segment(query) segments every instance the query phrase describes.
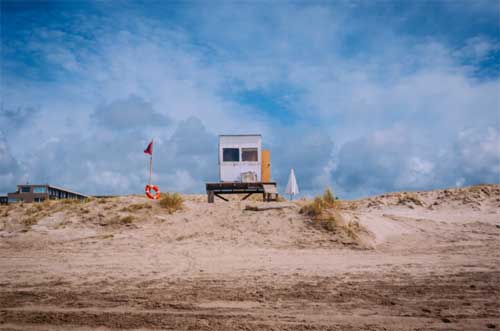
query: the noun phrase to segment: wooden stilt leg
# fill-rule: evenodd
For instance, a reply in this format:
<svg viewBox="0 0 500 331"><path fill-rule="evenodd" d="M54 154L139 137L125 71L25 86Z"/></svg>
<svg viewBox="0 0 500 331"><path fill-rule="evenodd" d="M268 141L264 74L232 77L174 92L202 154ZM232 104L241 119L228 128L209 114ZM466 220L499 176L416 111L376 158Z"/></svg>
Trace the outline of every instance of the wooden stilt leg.
<svg viewBox="0 0 500 331"><path fill-rule="evenodd" d="M241 199L243 200L241 201L245 200L253 194L254 193L249 193Z"/></svg>
<svg viewBox="0 0 500 331"><path fill-rule="evenodd" d="M221 199L225 201L229 201L229 200L216 193L214 193L214 195Z"/></svg>

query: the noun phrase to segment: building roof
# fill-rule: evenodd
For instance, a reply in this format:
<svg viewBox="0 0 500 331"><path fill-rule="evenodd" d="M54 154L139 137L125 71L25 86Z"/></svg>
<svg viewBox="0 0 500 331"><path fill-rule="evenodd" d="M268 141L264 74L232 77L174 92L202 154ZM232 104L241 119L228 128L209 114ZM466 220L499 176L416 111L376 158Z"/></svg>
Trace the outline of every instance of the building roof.
<svg viewBox="0 0 500 331"><path fill-rule="evenodd" d="M16 187L27 186L33 187L34 186L41 187L41 186L50 188L78 195L85 197L89 197L88 196L78 192L52 185L46 184L20 184Z"/></svg>
<svg viewBox="0 0 500 331"><path fill-rule="evenodd" d="M73 191L63 188L51 185L46 185L50 188L55 189L62 191L68 192L69 193L76 194L81 196L88 197L88 196L78 192Z"/></svg>

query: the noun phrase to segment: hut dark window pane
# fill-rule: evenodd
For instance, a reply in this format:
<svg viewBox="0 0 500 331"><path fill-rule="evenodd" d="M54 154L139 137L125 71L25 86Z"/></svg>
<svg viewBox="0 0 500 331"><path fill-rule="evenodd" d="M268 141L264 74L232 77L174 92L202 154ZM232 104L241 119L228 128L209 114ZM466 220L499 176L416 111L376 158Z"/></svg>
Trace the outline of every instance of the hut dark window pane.
<svg viewBox="0 0 500 331"><path fill-rule="evenodd" d="M237 148L223 148L223 161L226 162L239 162L239 149Z"/></svg>
<svg viewBox="0 0 500 331"><path fill-rule="evenodd" d="M30 191L30 187L28 186L25 186L21 187L21 192L24 193L29 193Z"/></svg>
<svg viewBox="0 0 500 331"><path fill-rule="evenodd" d="M258 152L257 148L243 148L242 151L242 161L246 161L257 162L258 160Z"/></svg>

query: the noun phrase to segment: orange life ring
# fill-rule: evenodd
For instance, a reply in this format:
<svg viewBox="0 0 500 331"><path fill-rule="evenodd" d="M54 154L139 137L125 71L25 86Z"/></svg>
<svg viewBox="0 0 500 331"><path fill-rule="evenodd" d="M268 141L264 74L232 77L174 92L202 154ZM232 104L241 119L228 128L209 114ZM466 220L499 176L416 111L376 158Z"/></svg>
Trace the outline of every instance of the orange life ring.
<svg viewBox="0 0 500 331"><path fill-rule="evenodd" d="M146 195L149 199L158 200L160 199L160 192L159 188L155 185L146 185L145 188L145 193ZM155 191L154 192L154 194L151 194L151 190Z"/></svg>

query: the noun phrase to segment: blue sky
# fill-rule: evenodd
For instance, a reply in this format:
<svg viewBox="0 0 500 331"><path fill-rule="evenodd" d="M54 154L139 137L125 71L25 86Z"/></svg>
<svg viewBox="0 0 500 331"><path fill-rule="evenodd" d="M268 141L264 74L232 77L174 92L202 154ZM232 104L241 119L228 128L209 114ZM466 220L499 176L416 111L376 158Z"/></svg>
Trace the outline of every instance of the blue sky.
<svg viewBox="0 0 500 331"><path fill-rule="evenodd" d="M284 188L290 168L295 168L299 186L306 195L316 194L329 185L342 198L355 198L389 191L418 190L500 182L500 33L498 1L440 1L236 2L84 1L1 1L0 192L12 191L19 182L50 183L92 194L124 194L141 192L147 178L147 158L142 152L151 136L155 138L155 181L163 191L203 192L204 182L217 180L217 134L262 133L265 147L272 149L272 177Z"/></svg>

